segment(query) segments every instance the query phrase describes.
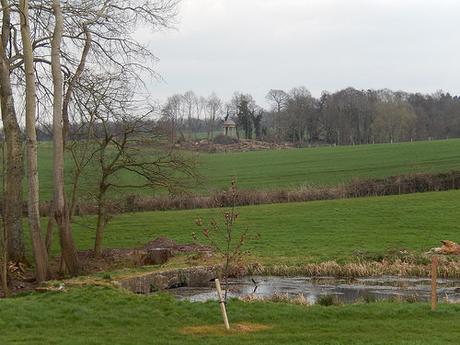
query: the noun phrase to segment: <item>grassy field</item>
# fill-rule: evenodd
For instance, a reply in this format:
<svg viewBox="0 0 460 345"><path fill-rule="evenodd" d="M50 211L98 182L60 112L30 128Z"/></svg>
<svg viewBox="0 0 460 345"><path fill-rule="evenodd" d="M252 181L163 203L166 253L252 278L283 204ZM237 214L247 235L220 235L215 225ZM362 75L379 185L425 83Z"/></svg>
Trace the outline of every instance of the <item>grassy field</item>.
<svg viewBox="0 0 460 345"><path fill-rule="evenodd" d="M237 176L240 188L273 189L283 187L295 187L301 185L335 185L339 183L362 177L382 177L417 172L437 172L460 168L460 140L449 140L447 141L416 142L410 143L328 147L285 150L273 150L253 152L218 154L205 154L201 156L203 162L202 171L207 180L206 186L217 188L227 187L232 176Z"/></svg>
<svg viewBox="0 0 460 345"><path fill-rule="evenodd" d="M182 334L181 329L186 326L216 325L221 323L219 307L215 302L201 303L178 302L167 296L142 296L129 294L107 288L94 288L71 289L64 293L37 294L6 300L0 300L0 344L7 344L85 345L108 344L126 345L141 344L169 345L204 344L354 344L384 344L403 345L458 344L460 315L460 305L441 305L437 312L430 312L428 304L382 303L324 307L320 306L301 306L263 302L245 303L233 300L229 305L230 322L249 322L267 325L270 329L250 334L216 335L200 336Z"/></svg>
<svg viewBox="0 0 460 345"><path fill-rule="evenodd" d="M63 293L30 294L0 301L0 344L252 344L399 344L404 345L427 344L458 344L460 315L460 305L441 305L437 312L432 313L426 303L393 303L387 302L326 307L320 306L301 306L263 302L245 303L233 300L229 305L230 322L250 322L263 324L272 328L251 334L215 335L200 336L182 334L182 327L221 324L219 308L216 302L200 303L179 302L168 296L139 296L108 288L86 287L72 289ZM252 256L263 264L291 264L314 263L334 260L343 263L352 261L358 251L376 254L403 249L419 254L438 244L443 238L460 242L459 191L440 192L381 197L251 206L238 208L240 215L237 229L249 228L253 233L260 233L261 239L247 244ZM200 155L208 181L208 189L227 186L231 176L237 175L241 188L266 188L291 187L307 183L334 184L361 176L382 176L419 171L438 171L460 168L460 140L435 142L275 151L209 155ZM108 224L104 247L137 247L159 236L166 236L181 242L192 242L192 231L200 231L194 223L196 218L222 219L222 209L153 212L118 215ZM95 217L89 216L75 218L74 235L79 249L93 248ZM50 151L42 146L40 163L42 171L42 194L47 195L51 192ZM55 239L53 251L57 255L57 244Z"/></svg>
<svg viewBox="0 0 460 345"><path fill-rule="evenodd" d="M366 177L381 177L416 172L432 172L447 171L451 169L460 169L460 139L456 140L389 144L312 148L283 150L272 150L236 153L200 154L196 157L199 163L199 170L203 178L203 185L195 187L195 192L204 193L217 189L227 188L233 176L238 178L239 187L243 189L262 189L291 188L303 185L334 185L357 178ZM50 143L41 143L39 160L40 188L42 200L50 200L52 193L52 152ZM125 174L119 174L121 179L129 180L132 176ZM67 160L67 173L71 172L71 163ZM153 191L145 191L142 193L154 195ZM86 181L95 181L90 176ZM90 183L86 188L95 188ZM124 193L131 193L136 192L131 190Z"/></svg>
<svg viewBox="0 0 460 345"><path fill-rule="evenodd" d="M460 217L458 211L460 203L460 191L441 192L369 198L251 206L239 208L240 218L238 223L239 229L248 227L252 232L261 234L261 239L246 246L253 254L268 263L284 263L317 262L329 260L349 261L357 250L379 253L387 250L404 248L419 253L439 244L439 240L446 239L460 241ZM181 242L192 242L191 232L200 230L193 222L198 216L208 220L213 217L220 221L222 217L222 210L218 209L152 212L118 215L107 226L105 245L109 247L129 247L141 245L159 236L166 236ZM80 250L93 247L95 217L76 218L74 226L75 237Z"/></svg>

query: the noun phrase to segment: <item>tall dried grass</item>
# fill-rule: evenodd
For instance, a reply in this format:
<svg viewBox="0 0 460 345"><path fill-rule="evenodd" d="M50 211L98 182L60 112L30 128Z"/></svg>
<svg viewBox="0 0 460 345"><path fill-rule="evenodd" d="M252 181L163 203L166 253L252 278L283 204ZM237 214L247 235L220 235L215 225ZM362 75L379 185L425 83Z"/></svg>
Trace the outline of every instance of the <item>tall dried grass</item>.
<svg viewBox="0 0 460 345"><path fill-rule="evenodd" d="M316 277L327 276L353 278L386 275L408 277L430 277L431 268L431 264L425 264L414 262L408 262L398 259L394 261L388 261L384 260L380 262L372 261L364 261L342 264L333 261L329 261L320 263L314 263L297 266L279 265L267 266L263 266L259 264L248 265L246 274L251 275L297 276L303 276ZM439 261L438 272L438 277L443 278L460 278L460 262L450 260L441 257Z"/></svg>

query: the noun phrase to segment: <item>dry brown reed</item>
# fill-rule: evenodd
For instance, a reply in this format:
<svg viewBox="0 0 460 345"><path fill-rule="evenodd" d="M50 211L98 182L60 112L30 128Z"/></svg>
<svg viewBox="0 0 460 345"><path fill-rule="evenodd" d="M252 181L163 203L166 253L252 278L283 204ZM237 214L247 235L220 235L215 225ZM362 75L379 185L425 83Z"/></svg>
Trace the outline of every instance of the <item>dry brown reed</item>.
<svg viewBox="0 0 460 345"><path fill-rule="evenodd" d="M239 297L239 299L245 302L253 302L266 301L276 303L286 303L300 305L311 305L302 293L293 296L286 293L275 293L270 296L257 296L254 294L247 295Z"/></svg>
<svg viewBox="0 0 460 345"><path fill-rule="evenodd" d="M340 264L334 261L330 261L319 263L313 263L295 266L279 265L264 266L259 264L253 264L246 267L246 274L251 275L297 276L304 276L315 277L328 276L354 278L358 277L381 276L386 275L408 277L430 277L431 265L414 262L406 262L399 259L392 261L388 261L384 260L380 262L372 261L363 261L350 263ZM438 269L438 277L443 278L460 278L460 262L451 260L440 258Z"/></svg>

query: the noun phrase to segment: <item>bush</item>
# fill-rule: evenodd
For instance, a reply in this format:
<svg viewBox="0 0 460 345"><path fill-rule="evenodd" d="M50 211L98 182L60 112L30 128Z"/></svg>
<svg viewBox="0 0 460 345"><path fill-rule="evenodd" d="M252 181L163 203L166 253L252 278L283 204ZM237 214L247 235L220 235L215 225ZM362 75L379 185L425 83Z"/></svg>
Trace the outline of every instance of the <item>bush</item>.
<svg viewBox="0 0 460 345"><path fill-rule="evenodd" d="M238 140L235 138L228 136L222 135L224 134L220 134L213 138L213 143L223 145L228 145L238 143Z"/></svg>
<svg viewBox="0 0 460 345"><path fill-rule="evenodd" d="M340 305L340 303L336 296L332 295L323 295L318 298L317 303L318 304L322 306L327 306Z"/></svg>
<svg viewBox="0 0 460 345"><path fill-rule="evenodd" d="M377 298L372 294L368 292L366 292L362 297L362 301L365 303L373 303L377 302Z"/></svg>

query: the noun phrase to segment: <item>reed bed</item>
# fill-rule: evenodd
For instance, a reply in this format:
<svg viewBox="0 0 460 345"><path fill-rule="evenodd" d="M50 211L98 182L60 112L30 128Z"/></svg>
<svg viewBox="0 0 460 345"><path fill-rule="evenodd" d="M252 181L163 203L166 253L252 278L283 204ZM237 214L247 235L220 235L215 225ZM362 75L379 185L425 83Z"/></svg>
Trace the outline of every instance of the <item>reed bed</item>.
<svg viewBox="0 0 460 345"><path fill-rule="evenodd" d="M327 276L350 278L354 278L391 275L391 276L412 277L430 277L431 268L431 264L426 264L414 262L407 262L398 259L394 261L385 261L380 262L370 261L365 261L341 264L334 261L329 261L318 263L314 263L296 266L284 265L275 265L265 266L258 264L247 265L245 274L250 275L296 276L320 277ZM460 261L451 260L447 258L440 258L438 269L438 278L460 278Z"/></svg>

